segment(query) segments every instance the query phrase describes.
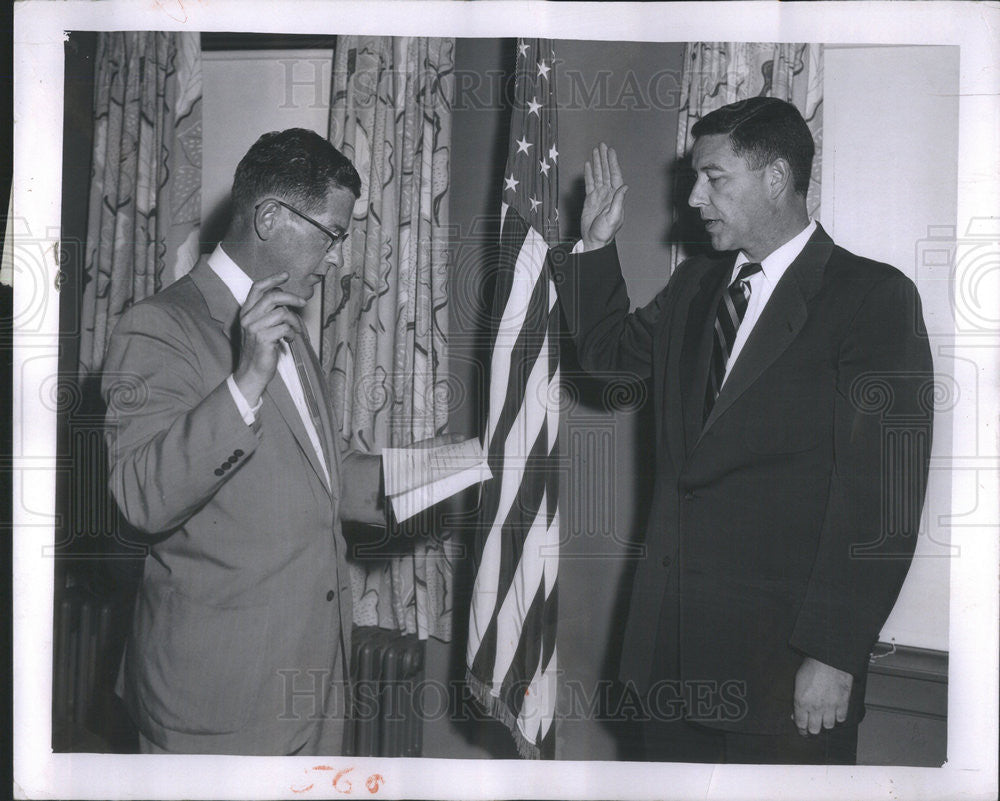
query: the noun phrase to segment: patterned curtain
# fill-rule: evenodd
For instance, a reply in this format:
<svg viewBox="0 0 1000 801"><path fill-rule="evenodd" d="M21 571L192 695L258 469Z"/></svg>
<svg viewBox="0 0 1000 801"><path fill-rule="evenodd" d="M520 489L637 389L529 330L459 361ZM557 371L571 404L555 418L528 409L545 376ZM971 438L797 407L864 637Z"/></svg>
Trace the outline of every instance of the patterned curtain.
<svg viewBox="0 0 1000 801"><path fill-rule="evenodd" d="M444 431L448 418L447 304L448 204L454 53L452 38L339 37L334 60L329 138L357 167L363 183L341 269L327 280L324 291L321 356L346 447L365 452L406 445ZM355 622L450 640L451 632L451 594L452 564L457 545L438 533L417 538L405 556L359 559L353 566Z"/></svg>
<svg viewBox="0 0 1000 801"><path fill-rule="evenodd" d="M95 79L95 126L83 295L80 364L81 378L100 370L107 340L120 314L132 304L156 292L190 270L198 256L201 173L201 57L198 33L140 32L99 33Z"/></svg>
<svg viewBox="0 0 1000 801"><path fill-rule="evenodd" d="M816 149L807 197L807 210L814 219L819 217L822 138L822 99L823 77L822 44L778 44L758 43L694 42L687 45L678 126L677 157L682 160L693 144L691 129L696 122L710 112L724 105L754 96L776 97L793 103L803 115L814 138ZM683 236L673 246L671 269L684 259ZM686 203L686 193L682 191L678 193L678 203Z"/></svg>

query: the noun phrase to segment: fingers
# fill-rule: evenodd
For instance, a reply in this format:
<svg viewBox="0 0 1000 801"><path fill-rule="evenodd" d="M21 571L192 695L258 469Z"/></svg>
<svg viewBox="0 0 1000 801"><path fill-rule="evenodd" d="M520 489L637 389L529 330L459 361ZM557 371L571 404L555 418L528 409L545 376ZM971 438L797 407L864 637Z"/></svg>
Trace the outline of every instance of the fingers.
<svg viewBox="0 0 1000 801"><path fill-rule="evenodd" d="M602 143L593 149L591 162L593 170L593 178L596 185L599 186L605 182L605 168L607 164L606 144Z"/></svg>
<svg viewBox="0 0 1000 801"><path fill-rule="evenodd" d="M285 270L254 282L246 300L243 305L245 309L254 305L266 291L281 284L288 279L289 275Z"/></svg>
<svg viewBox="0 0 1000 801"><path fill-rule="evenodd" d="M304 306L306 301L298 296L272 287L259 296L253 304L249 296L241 311L241 319L244 325L254 322L267 314L273 309L281 307L295 307L300 308Z"/></svg>
<svg viewBox="0 0 1000 801"><path fill-rule="evenodd" d="M817 711L808 711L797 707L794 717L794 721L799 734L803 736L810 734L817 735L823 727L823 716Z"/></svg>
<svg viewBox="0 0 1000 801"><path fill-rule="evenodd" d="M254 324L258 329L273 326L284 323L291 327L296 333L301 333L302 329L302 319L298 314L284 306L276 306L261 318Z"/></svg>
<svg viewBox="0 0 1000 801"><path fill-rule="evenodd" d="M617 220L622 218L624 213L623 205L625 196L628 190L628 185L621 185L616 190L611 202L609 215L613 219Z"/></svg>
<svg viewBox="0 0 1000 801"><path fill-rule="evenodd" d="M611 184L613 188L617 188L623 185L622 174L618 161L616 151L612 148L606 148L608 167L608 173L610 177Z"/></svg>
<svg viewBox="0 0 1000 801"><path fill-rule="evenodd" d="M624 222L624 197L628 187L623 183L620 166L615 151L602 142L593 148L590 159L583 164L586 194L581 215L581 238L587 251L606 245L613 239Z"/></svg>
<svg viewBox="0 0 1000 801"><path fill-rule="evenodd" d="M608 186L612 189L616 189L623 185L622 173L616 152L613 148L610 148L602 142L592 150L591 158L584 165L585 186L588 193Z"/></svg>
<svg viewBox="0 0 1000 801"><path fill-rule="evenodd" d="M847 700L845 700L836 706L835 715L835 721L838 723L846 722L848 710L848 704Z"/></svg>
<svg viewBox="0 0 1000 801"><path fill-rule="evenodd" d="M833 729L837 723L843 723L846 719L846 705L843 709L830 707L820 707L808 708L799 704L795 704L795 713L791 716L800 735L810 734L815 735L820 733L822 729Z"/></svg>
<svg viewBox="0 0 1000 801"><path fill-rule="evenodd" d="M794 722L799 734L805 736L808 732L809 714L800 704L795 704L793 718Z"/></svg>
<svg viewBox="0 0 1000 801"><path fill-rule="evenodd" d="M592 150L593 177L597 185L609 183L614 188L621 184L621 174L615 151L607 146L603 141ZM617 184L615 180L615 172L617 172Z"/></svg>
<svg viewBox="0 0 1000 801"><path fill-rule="evenodd" d="M809 718L807 726L807 729L809 733L814 735L819 734L822 729L823 718L821 713L818 711L811 711L809 714Z"/></svg>
<svg viewBox="0 0 1000 801"><path fill-rule="evenodd" d="M271 289L263 293L254 305L250 307L248 298L248 303L243 305L244 310L248 311L252 308L258 308L265 311L277 306L292 306L301 308L305 306L306 301L301 297L279 289Z"/></svg>
<svg viewBox="0 0 1000 801"><path fill-rule="evenodd" d="M245 329L260 343L276 344L281 339L290 340L302 335L303 331L303 324L299 315L283 306L277 306L261 316L245 324Z"/></svg>
<svg viewBox="0 0 1000 801"><path fill-rule="evenodd" d="M836 725L836 711L832 708L829 707L824 710L822 716L822 728L831 729Z"/></svg>

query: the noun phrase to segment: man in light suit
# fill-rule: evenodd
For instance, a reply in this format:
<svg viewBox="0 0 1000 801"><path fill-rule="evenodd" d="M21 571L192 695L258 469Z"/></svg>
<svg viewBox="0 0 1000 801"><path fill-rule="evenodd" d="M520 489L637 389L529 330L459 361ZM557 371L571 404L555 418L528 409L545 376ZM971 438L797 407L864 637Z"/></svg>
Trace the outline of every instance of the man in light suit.
<svg viewBox="0 0 1000 801"><path fill-rule="evenodd" d="M644 704L646 758L653 760L768 763L855 763L868 657L905 577L917 536L930 448L932 365L916 289L900 271L842 250L807 214L805 200L813 155L812 136L795 106L775 99L757 98L720 108L695 125L692 159L696 180L688 203L698 210L717 254L684 261L652 303L632 313L613 241L624 220L625 186L615 153L602 144L585 167L586 198L581 221L582 243L552 255L582 365L592 372L628 370L651 381L654 408L656 475L644 553L635 574L620 666L621 678Z"/></svg>
<svg viewBox="0 0 1000 801"><path fill-rule="evenodd" d="M238 164L232 190L233 216L223 242L184 278L125 312L110 341L104 367L112 492L131 525L156 536L146 560L124 662L123 695L138 725L143 752L258 754L340 754L352 608L340 519L382 523L379 458L360 454L342 455L320 369L299 313L329 269L339 263L361 181L351 162L315 132L295 129L263 135Z"/></svg>

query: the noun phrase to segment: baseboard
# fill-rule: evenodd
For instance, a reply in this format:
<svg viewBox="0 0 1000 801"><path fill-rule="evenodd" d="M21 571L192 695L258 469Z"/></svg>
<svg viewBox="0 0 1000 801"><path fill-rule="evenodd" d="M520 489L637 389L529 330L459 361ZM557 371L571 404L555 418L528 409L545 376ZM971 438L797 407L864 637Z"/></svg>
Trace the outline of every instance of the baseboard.
<svg viewBox="0 0 1000 801"><path fill-rule="evenodd" d="M859 731L858 764L877 765L941 766L947 759L947 706L948 652L892 644L878 643L869 667L866 697L866 715Z"/></svg>

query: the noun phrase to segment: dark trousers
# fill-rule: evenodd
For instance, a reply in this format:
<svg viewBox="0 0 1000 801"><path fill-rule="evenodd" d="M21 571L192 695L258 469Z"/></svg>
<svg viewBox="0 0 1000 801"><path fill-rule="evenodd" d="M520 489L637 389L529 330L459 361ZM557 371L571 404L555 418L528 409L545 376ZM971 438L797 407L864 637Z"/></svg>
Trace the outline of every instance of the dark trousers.
<svg viewBox="0 0 1000 801"><path fill-rule="evenodd" d="M839 724L830 730L823 730L817 735L800 735L789 718L787 729L779 734L750 734L717 730L686 721L654 721L643 724L644 757L646 761L658 761L751 764L806 764L855 765L857 758L857 725Z"/></svg>

